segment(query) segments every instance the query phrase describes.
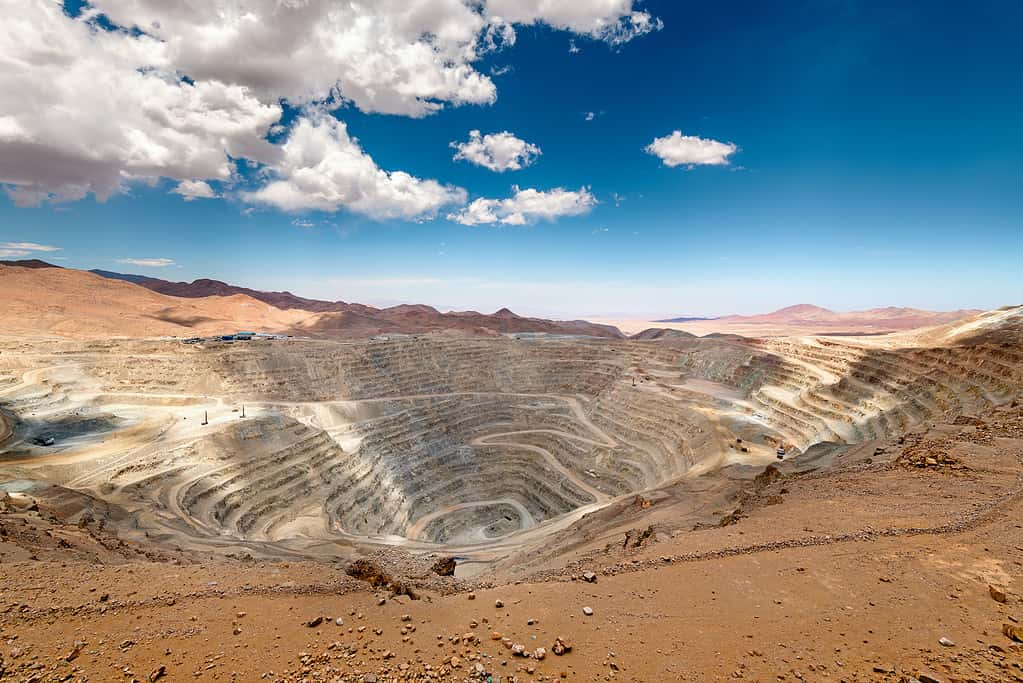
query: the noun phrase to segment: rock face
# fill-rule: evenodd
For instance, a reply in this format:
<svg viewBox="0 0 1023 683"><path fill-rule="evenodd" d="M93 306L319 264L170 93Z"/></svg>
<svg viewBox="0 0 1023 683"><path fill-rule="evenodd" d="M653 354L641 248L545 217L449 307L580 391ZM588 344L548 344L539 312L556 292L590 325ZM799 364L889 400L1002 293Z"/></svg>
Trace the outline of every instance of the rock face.
<svg viewBox="0 0 1023 683"><path fill-rule="evenodd" d="M443 557L436 560L431 569L437 574L441 576L453 576L456 568L456 560L452 557Z"/></svg>
<svg viewBox="0 0 1023 683"><path fill-rule="evenodd" d="M1023 643L1023 627L1015 624L1003 623L1002 630L1003 634L1015 642Z"/></svg>

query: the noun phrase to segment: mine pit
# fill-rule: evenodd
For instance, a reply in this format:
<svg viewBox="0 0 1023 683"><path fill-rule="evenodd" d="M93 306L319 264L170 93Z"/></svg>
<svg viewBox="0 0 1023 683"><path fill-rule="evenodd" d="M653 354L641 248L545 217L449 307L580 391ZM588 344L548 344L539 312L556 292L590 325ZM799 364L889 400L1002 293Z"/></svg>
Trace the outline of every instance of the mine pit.
<svg viewBox="0 0 1023 683"><path fill-rule="evenodd" d="M561 338L426 338L367 342L292 341L241 347L214 343L186 345L173 341L118 341L118 354L84 341L55 358L4 352L0 395L8 425L3 457L26 480L46 480L130 512L134 523L122 533L200 549L321 556L374 546L399 546L414 552L445 552L477 562L545 541L586 516L630 496L734 466L763 467L775 461L829 460L845 446L898 433L923 420L997 406L1017 394L1021 358L1018 349L981 345L953 349L885 346L857 340L704 338L638 341Z"/></svg>

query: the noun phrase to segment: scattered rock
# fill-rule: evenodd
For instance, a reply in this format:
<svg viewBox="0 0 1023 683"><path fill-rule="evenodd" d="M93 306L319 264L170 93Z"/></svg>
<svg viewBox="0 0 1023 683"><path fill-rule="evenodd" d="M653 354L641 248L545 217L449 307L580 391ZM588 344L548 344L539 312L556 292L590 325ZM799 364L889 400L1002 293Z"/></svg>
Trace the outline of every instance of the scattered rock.
<svg viewBox="0 0 1023 683"><path fill-rule="evenodd" d="M499 609L504 607L504 604L502 600L499 599L495 601L495 607Z"/></svg>
<svg viewBox="0 0 1023 683"><path fill-rule="evenodd" d="M938 642L943 646L948 647L953 647L956 643L950 639L946 637L941 637Z"/></svg>
<svg viewBox="0 0 1023 683"><path fill-rule="evenodd" d="M561 656L572 650L572 644L560 636L556 638L556 639L551 649L556 656Z"/></svg>
<svg viewBox="0 0 1023 683"><path fill-rule="evenodd" d="M310 628L314 628L320 626L323 622L323 616L318 616L306 622L305 625Z"/></svg>
<svg viewBox="0 0 1023 683"><path fill-rule="evenodd" d="M597 580L597 574L591 571L586 571L582 576L585 581L591 583L595 583Z"/></svg>
<svg viewBox="0 0 1023 683"><path fill-rule="evenodd" d="M476 595L474 592L470 592L467 597L468 597L468 600L474 600L476 599Z"/></svg>
<svg viewBox="0 0 1023 683"><path fill-rule="evenodd" d="M72 649L64 658L66 662L71 662L78 658L81 652L85 645L85 643L81 641L75 641Z"/></svg>
<svg viewBox="0 0 1023 683"><path fill-rule="evenodd" d="M149 683L153 683L166 675L167 671L166 666L161 665L161 666L154 670L149 674L148 679Z"/></svg>
<svg viewBox="0 0 1023 683"><path fill-rule="evenodd" d="M538 660L543 660L546 656L546 648L542 647L539 647L534 650L533 657Z"/></svg>
<svg viewBox="0 0 1023 683"><path fill-rule="evenodd" d="M1018 642L1023 643L1023 628L1014 624L1004 623L1002 626L1002 633L1012 640Z"/></svg>
<svg viewBox="0 0 1023 683"><path fill-rule="evenodd" d="M584 606L582 609L584 615L588 616L592 616L594 612L592 608L588 606Z"/></svg>
<svg viewBox="0 0 1023 683"><path fill-rule="evenodd" d="M1007 596L1005 592L993 586L989 586L989 591L990 597L994 600L999 603L1005 604L1007 601Z"/></svg>
<svg viewBox="0 0 1023 683"><path fill-rule="evenodd" d="M441 576L453 576L456 568L456 562L454 557L440 557L432 566L432 571Z"/></svg>

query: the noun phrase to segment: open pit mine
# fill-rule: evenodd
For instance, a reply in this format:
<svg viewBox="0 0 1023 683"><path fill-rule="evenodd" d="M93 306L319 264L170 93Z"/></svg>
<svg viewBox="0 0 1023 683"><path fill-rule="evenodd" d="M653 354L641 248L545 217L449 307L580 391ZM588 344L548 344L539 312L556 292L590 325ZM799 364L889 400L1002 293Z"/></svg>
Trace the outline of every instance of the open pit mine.
<svg viewBox="0 0 1023 683"><path fill-rule="evenodd" d="M520 565L614 526L618 512L669 495L682 502L665 523L674 528L716 523L734 506L738 488L721 482L748 481L766 468L795 472L829 467L857 444L897 437L925 422L982 414L1019 400L1023 383L1023 352L1017 338L1023 309L1009 308L930 330L866 337L790 337L769 339L653 333L636 340L513 334L484 338L412 335L353 341L279 339L185 344L175 339L124 340L4 339L0 344L0 465L8 490L59 499L70 521L100 519L122 539L178 549L263 558L350 558L379 547L399 547L413 554L453 557L463 577Z"/></svg>

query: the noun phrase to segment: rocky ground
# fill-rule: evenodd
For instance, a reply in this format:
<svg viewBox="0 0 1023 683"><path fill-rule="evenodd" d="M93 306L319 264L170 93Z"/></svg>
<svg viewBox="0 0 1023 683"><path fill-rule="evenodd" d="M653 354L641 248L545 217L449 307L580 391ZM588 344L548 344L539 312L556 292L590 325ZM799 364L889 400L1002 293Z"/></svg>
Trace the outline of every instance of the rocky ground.
<svg viewBox="0 0 1023 683"><path fill-rule="evenodd" d="M357 568L346 563L227 560L120 541L99 524L63 522L59 495L13 493L0 501L0 679L15 681L215 680L234 681L616 681L713 680L798 681L1023 681L1023 477L1023 408L1017 406L920 428L890 440L845 451L826 467L780 467L747 482L717 523L673 529L671 495L636 503L617 529L577 541L567 552L523 562L521 572L482 576L474 583L435 574L426 561L391 550L371 556Z"/></svg>

